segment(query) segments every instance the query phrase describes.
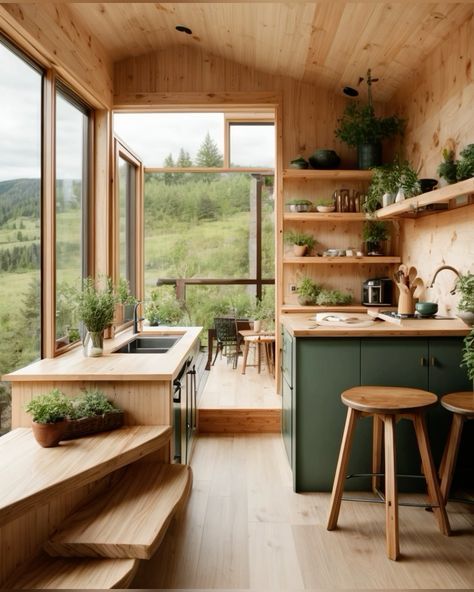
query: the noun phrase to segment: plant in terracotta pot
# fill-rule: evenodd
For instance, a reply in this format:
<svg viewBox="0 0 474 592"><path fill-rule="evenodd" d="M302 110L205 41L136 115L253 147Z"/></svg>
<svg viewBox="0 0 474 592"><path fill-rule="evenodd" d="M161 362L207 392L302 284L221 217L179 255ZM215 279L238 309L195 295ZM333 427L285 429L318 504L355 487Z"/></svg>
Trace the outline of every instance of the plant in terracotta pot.
<svg viewBox="0 0 474 592"><path fill-rule="evenodd" d="M58 389L53 389L45 394L34 397L25 407L26 412L32 415L32 428L34 436L40 445L44 447L52 447L57 446L65 434L67 429L67 423L66 419L72 414L72 402Z"/></svg>
<svg viewBox="0 0 474 592"><path fill-rule="evenodd" d="M374 255L381 255L383 251L381 243L387 240L389 235L387 223L379 220L367 220L364 222L362 236L366 246L367 255L371 256Z"/></svg>
<svg viewBox="0 0 474 592"><path fill-rule="evenodd" d="M306 276L301 278L297 285L296 290L298 296L298 300L299 304L304 305L313 305L315 304L319 294L321 291L321 287L317 284L309 277Z"/></svg>
<svg viewBox="0 0 474 592"><path fill-rule="evenodd" d="M286 243L293 246L293 252L295 256L304 256L308 254L312 249L315 243L315 239L312 235L302 232L292 230L287 232L284 237Z"/></svg>
<svg viewBox="0 0 474 592"><path fill-rule="evenodd" d="M456 284L456 288L460 295L460 299L458 303L458 309L457 316L463 320L467 324L474 327L474 274L468 273L467 274L461 275Z"/></svg>
<svg viewBox="0 0 474 592"><path fill-rule="evenodd" d="M98 286L96 282L93 278L89 277L83 280L82 290L78 292L77 298L78 304L78 315L87 330L87 334L84 340L84 346L87 350L90 341L90 348L88 351L88 356L95 357L101 356L103 352L103 342L104 330L112 324L114 318L115 308L117 301L117 297L112 282L111 278L105 278L102 282L102 287Z"/></svg>
<svg viewBox="0 0 474 592"><path fill-rule="evenodd" d="M370 69L368 69L366 81L368 86L368 100L367 105L352 101L347 106L341 119L338 120L339 126L335 131L335 136L350 146L357 148L358 164L358 169L366 169L382 164L382 149L381 144L382 140L403 134L405 127L405 120L395 115L387 117L376 117L373 104L371 86L377 80L372 78Z"/></svg>

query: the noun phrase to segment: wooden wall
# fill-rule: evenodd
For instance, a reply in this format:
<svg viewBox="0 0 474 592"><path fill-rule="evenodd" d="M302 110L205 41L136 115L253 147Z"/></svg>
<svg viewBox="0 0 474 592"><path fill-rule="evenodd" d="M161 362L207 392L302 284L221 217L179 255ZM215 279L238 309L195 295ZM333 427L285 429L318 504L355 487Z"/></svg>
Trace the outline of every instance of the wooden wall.
<svg viewBox="0 0 474 592"><path fill-rule="evenodd" d="M436 169L442 158L441 154L443 147L452 147L458 153L466 144L474 143L474 16L470 18L435 50L396 94L389 106L408 119L405 149L408 159L420 172L420 176L437 178ZM434 272L440 265L447 264L452 265L462 272L474 271L474 205L455 210L414 220L404 221L402 229L402 253L404 261L415 265L426 283L431 280ZM458 298L449 294L456 277L450 272L442 272L433 289L426 291L424 299L439 301L454 312Z"/></svg>

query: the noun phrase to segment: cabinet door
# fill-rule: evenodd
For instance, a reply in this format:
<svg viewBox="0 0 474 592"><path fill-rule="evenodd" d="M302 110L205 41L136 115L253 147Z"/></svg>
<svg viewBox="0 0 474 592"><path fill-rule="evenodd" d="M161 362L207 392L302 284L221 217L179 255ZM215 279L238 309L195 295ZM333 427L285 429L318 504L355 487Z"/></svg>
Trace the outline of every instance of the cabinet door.
<svg viewBox="0 0 474 592"><path fill-rule="evenodd" d="M428 341L424 338L411 338L407 339L391 338L362 339L361 350L361 385L370 385L410 387L428 390ZM413 424L410 420L402 419L397 423L397 473L401 474L420 475L421 460L419 454ZM418 480L399 478L399 487L401 491L412 491L424 488L424 480L420 480L419 487L416 486Z"/></svg>
<svg viewBox="0 0 474 592"><path fill-rule="evenodd" d="M282 377L282 420L281 424L282 434L284 444L290 466L292 466L292 419L293 397L293 389L287 382L284 374Z"/></svg>
<svg viewBox="0 0 474 592"><path fill-rule="evenodd" d="M451 392L466 391L472 391L472 384L468 379L467 372L464 367L460 367L462 356L463 338L432 338L429 342L429 390L435 393L440 397ZM431 445L436 464L441 460L451 421L451 414L440 405L429 411L428 427ZM460 447L458 465L460 473L466 469L466 464L472 466L471 455L467 451L469 442L472 447L473 422L466 422L463 431L463 439Z"/></svg>
<svg viewBox="0 0 474 592"><path fill-rule="evenodd" d="M296 338L295 375L293 398L294 429L293 434L294 447L293 464L294 486L295 491L331 491L344 427L347 408L342 404L340 396L342 391L360 384L360 339ZM370 456L370 441L365 436L366 429L363 422L359 422L358 431L355 438L350 467L351 471L361 468L360 457ZM347 481L347 489L360 487L358 480Z"/></svg>

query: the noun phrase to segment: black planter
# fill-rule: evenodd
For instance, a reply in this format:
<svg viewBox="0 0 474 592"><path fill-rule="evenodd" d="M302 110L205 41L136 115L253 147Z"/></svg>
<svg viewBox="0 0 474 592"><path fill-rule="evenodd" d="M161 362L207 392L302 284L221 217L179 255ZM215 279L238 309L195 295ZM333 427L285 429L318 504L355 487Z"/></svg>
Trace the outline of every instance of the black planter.
<svg viewBox="0 0 474 592"><path fill-rule="evenodd" d="M382 146L380 142L375 144L361 144L357 146L357 151L358 169L368 169L382 164Z"/></svg>

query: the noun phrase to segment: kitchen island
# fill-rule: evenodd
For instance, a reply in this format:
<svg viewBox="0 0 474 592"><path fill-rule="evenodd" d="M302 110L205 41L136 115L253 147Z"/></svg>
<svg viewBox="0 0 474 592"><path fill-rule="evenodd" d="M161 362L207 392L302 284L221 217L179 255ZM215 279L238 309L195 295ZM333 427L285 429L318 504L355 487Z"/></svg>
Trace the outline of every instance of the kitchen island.
<svg viewBox="0 0 474 592"><path fill-rule="evenodd" d="M360 385L406 386L431 391L441 396L449 392L473 389L464 368L460 368L463 339L469 332L469 327L458 319L442 320L435 319L403 320L399 325L375 320L366 326L316 326L313 314L288 314L281 317L282 331L282 432L288 458L292 468L294 491L331 491L347 408L340 401L341 392L349 388ZM398 426L397 435L399 474L419 474L420 463L414 434L410 423L403 419ZM370 418L359 422L353 445L348 473L369 473L371 466L372 426ZM429 411L428 426L434 459L439 462L446 438L451 416L439 406ZM472 436L472 426L467 425L463 438L458 465L458 474L468 470L467 442ZM369 478L355 478L347 481L347 489L366 489L369 485ZM414 480L403 479L399 489L413 489ZM367 315L350 315L367 321Z"/></svg>
<svg viewBox="0 0 474 592"><path fill-rule="evenodd" d="M79 347L53 359L44 359L3 377L12 383L12 431L0 439L0 470L5 478L0 483L0 583L16 588L90 588L127 587L140 560L150 557L161 541L173 516L188 499L192 482L192 472L187 465L172 464L179 450L183 464L189 458L195 415L189 412L188 405L193 409L192 392L185 390L177 411L174 401L176 379L195 387L193 361L199 349L199 327L145 328L142 333L147 336L173 336L179 339L164 353L122 353L136 336L129 330L105 342L104 356L96 358L85 357ZM70 397L87 387L97 387L124 412L124 427L117 430L66 441L52 449L40 448L31 435L31 418L24 410L24 406L33 396L58 388ZM185 440L174 437L175 428L181 428L181 408L184 404Z"/></svg>

